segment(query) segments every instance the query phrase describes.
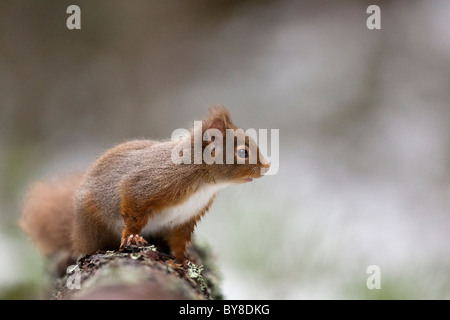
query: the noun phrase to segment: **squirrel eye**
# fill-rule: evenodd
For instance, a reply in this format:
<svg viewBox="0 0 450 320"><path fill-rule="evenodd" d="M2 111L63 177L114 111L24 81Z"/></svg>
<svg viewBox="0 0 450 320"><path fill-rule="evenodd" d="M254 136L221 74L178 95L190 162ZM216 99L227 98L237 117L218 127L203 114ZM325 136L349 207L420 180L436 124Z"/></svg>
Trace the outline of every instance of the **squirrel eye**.
<svg viewBox="0 0 450 320"><path fill-rule="evenodd" d="M248 156L248 150L244 148L241 149L240 148L237 152L237 155L241 158L248 158L249 154Z"/></svg>

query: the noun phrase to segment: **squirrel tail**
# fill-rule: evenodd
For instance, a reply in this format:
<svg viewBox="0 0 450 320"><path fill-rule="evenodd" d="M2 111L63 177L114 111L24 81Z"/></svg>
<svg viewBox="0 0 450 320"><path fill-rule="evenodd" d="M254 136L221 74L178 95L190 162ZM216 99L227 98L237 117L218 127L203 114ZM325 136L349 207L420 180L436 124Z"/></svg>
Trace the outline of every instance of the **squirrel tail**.
<svg viewBox="0 0 450 320"><path fill-rule="evenodd" d="M38 181L33 184L24 200L22 215L19 224L22 230L29 235L41 253L47 256L51 256L60 252L72 253L72 232L75 216L74 198L82 179L83 175L79 173L62 176L48 181Z"/></svg>

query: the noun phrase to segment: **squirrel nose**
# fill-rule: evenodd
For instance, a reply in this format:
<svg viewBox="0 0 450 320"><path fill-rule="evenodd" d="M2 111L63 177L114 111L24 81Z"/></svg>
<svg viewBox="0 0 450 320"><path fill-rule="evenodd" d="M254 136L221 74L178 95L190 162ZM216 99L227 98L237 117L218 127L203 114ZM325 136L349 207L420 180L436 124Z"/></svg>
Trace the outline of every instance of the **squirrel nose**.
<svg viewBox="0 0 450 320"><path fill-rule="evenodd" d="M269 169L270 167L270 162L264 162L266 163L261 163L261 168Z"/></svg>
<svg viewBox="0 0 450 320"><path fill-rule="evenodd" d="M269 169L270 167L270 162L265 162L267 163L261 163L260 167L260 171L261 175L265 175Z"/></svg>

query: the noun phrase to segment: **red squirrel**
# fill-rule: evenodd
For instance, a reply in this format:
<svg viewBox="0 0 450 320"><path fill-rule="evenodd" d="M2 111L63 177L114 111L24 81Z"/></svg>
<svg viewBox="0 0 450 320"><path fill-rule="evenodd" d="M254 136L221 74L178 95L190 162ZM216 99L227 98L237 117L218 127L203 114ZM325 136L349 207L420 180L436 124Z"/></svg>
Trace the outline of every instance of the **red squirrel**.
<svg viewBox="0 0 450 320"><path fill-rule="evenodd" d="M236 131L233 143L234 147L234 159L244 163L225 164L211 163L174 164L171 157L172 151L187 139L191 139L191 148L194 152L194 128L189 134L177 141L134 140L117 145L103 154L82 174L65 176L52 182L38 182L33 185L25 200L20 226L32 239L43 254L50 256L63 250L73 256L91 254L99 250L113 250L132 245L145 246L150 237L164 240L175 258L180 263L186 264L185 250L196 224L210 208L218 191L232 184L244 183L263 176L270 165L260 153L254 141L241 130ZM203 135L207 129L217 129L223 136L222 141L206 135L208 141L202 141L202 150L215 142L215 156L226 158L226 129L238 129L231 121L229 112L224 106L210 108L207 116L197 130L201 130ZM252 152L257 152L256 163L248 161ZM241 145L237 145L240 141L246 141Z"/></svg>

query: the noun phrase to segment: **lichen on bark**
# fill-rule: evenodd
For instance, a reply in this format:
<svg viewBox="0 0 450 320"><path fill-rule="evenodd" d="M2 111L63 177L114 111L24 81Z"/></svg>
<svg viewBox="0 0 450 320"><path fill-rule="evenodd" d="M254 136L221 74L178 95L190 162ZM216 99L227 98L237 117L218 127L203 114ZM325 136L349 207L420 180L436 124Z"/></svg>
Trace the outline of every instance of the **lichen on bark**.
<svg viewBox="0 0 450 320"><path fill-rule="evenodd" d="M210 249L204 244L200 245L194 242L187 248L187 256L190 262L187 268L176 263L172 257L154 246L147 246L143 247L131 246L121 251L112 251L100 252L82 257L76 263L67 268L67 273L56 281L52 295L53 299L190 299L223 299L219 286L220 278L218 270L214 264Z"/></svg>

